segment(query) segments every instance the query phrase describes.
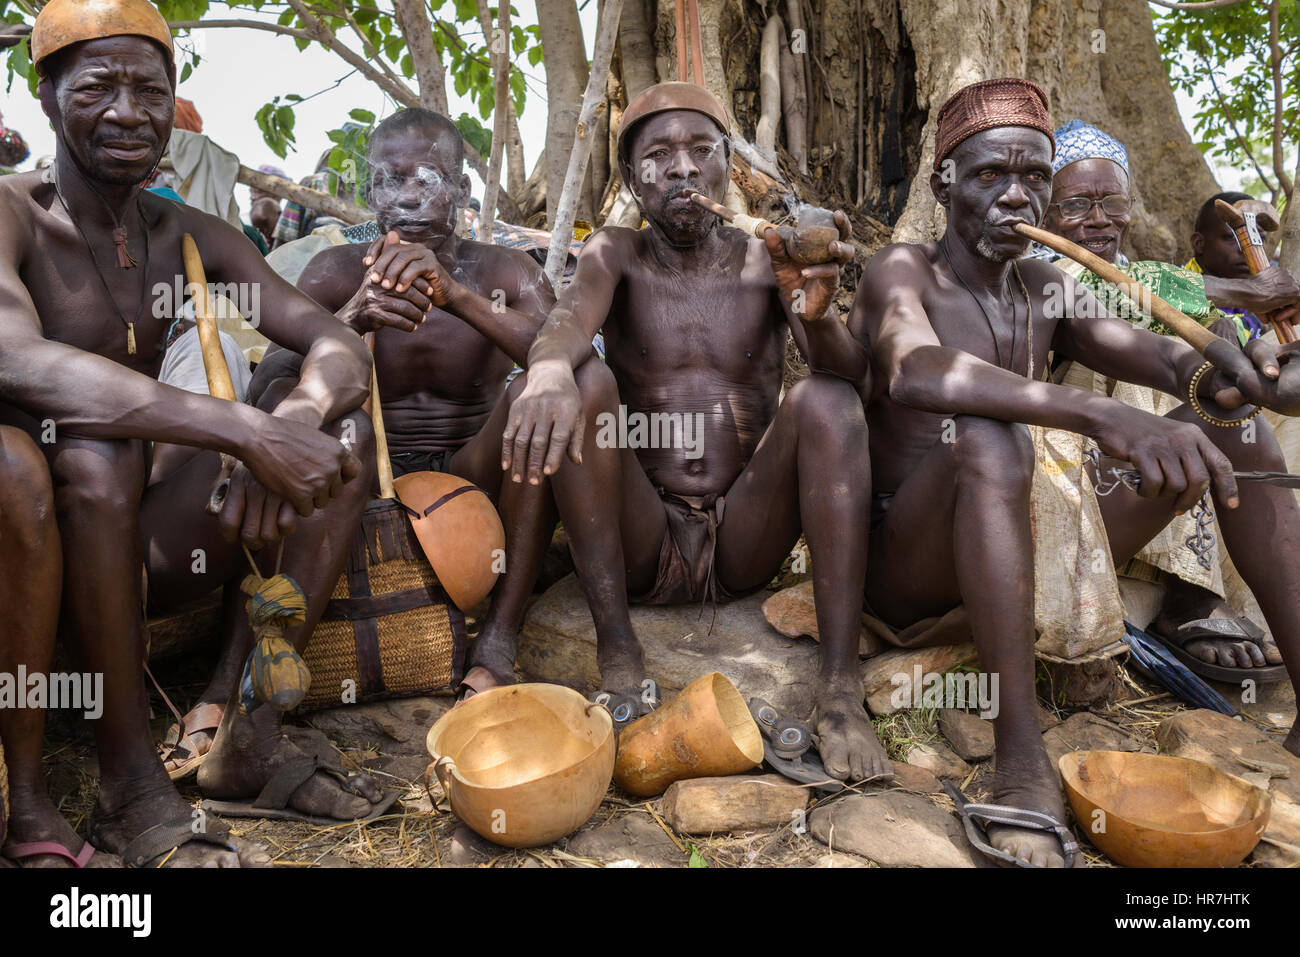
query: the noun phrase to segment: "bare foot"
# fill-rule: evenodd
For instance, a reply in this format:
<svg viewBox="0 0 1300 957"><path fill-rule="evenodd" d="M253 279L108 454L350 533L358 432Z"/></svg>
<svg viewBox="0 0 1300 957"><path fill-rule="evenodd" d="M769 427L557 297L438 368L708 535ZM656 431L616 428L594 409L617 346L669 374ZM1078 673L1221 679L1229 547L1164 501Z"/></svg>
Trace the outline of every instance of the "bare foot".
<svg viewBox="0 0 1300 957"><path fill-rule="evenodd" d="M863 704L862 686L855 678L845 682L825 683L818 694L813 718L820 756L828 773L837 779L852 781L874 780L888 782L894 778L893 767L877 737Z"/></svg>
<svg viewBox="0 0 1300 957"><path fill-rule="evenodd" d="M1064 824L1066 820L1062 792L1041 738L1017 748L998 746L994 781L990 803L1043 812ZM1036 866L1062 868L1066 863L1060 839L1052 832L1026 828L992 824L987 827L988 842L995 848Z"/></svg>
<svg viewBox="0 0 1300 957"><path fill-rule="evenodd" d="M135 838L156 825L187 821L202 831L203 815L182 799L172 783L159 773L140 783L101 783L99 804L92 814L90 825L91 840L98 849L120 855ZM233 851L217 844L196 840L180 845L175 851L146 863L146 867L164 866L170 868L235 868L243 866L266 866L270 858L231 838L237 850Z"/></svg>
<svg viewBox="0 0 1300 957"><path fill-rule="evenodd" d="M17 844L50 841L60 844L75 856L81 852L85 843L57 810L43 788L29 789L14 787L10 794L10 815L5 843L6 847ZM73 868L74 864L66 858L56 854L44 854L18 859L14 862L23 868L44 869Z"/></svg>
<svg viewBox="0 0 1300 957"><path fill-rule="evenodd" d="M484 668L491 674L498 685L510 685L516 683L514 672L516 653L516 636L512 633L496 632L489 623L477 638L471 650L467 664L467 672L474 667Z"/></svg>
<svg viewBox="0 0 1300 957"><path fill-rule="evenodd" d="M647 684L642 648L634 632L627 635L598 636L598 667L601 679L601 691L637 698L647 704L646 695L658 701L658 692L652 682Z"/></svg>
<svg viewBox="0 0 1300 957"><path fill-rule="evenodd" d="M222 800L238 800L256 797L280 767L309 753L278 727L279 721L267 705L250 716L228 715L204 764L199 771L198 784L207 797ZM384 791L373 778L363 774L349 775L345 784L332 775L318 771L294 791L288 805L303 814L346 821L365 818L384 797Z"/></svg>

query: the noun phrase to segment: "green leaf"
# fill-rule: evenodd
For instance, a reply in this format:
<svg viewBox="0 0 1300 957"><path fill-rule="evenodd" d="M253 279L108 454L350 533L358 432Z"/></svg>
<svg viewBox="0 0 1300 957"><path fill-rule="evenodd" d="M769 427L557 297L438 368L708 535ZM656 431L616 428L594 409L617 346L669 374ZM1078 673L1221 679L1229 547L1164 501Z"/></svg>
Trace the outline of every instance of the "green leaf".
<svg viewBox="0 0 1300 957"><path fill-rule="evenodd" d="M354 108L348 114L351 119L366 125L372 125L375 121L375 115L373 112L359 108Z"/></svg>
<svg viewBox="0 0 1300 957"><path fill-rule="evenodd" d="M192 73L193 65L191 62L186 62L182 68L178 83L184 83L189 78Z"/></svg>
<svg viewBox="0 0 1300 957"><path fill-rule="evenodd" d="M400 63L400 68L404 76L408 78L412 77L414 74L413 59L409 52L402 56Z"/></svg>
<svg viewBox="0 0 1300 957"><path fill-rule="evenodd" d="M462 112L459 118L454 121L466 142L481 154L485 156L491 151L491 131L468 113Z"/></svg>
<svg viewBox="0 0 1300 957"><path fill-rule="evenodd" d="M709 864L695 845L689 843L690 855L688 868L708 868Z"/></svg>

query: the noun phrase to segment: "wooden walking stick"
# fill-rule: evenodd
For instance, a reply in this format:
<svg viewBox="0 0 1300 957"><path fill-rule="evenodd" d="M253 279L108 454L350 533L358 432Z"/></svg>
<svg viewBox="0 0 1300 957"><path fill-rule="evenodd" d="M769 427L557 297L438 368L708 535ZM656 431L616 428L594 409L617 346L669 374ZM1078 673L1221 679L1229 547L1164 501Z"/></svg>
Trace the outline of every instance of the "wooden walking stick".
<svg viewBox="0 0 1300 957"><path fill-rule="evenodd" d="M282 636L286 629L305 622L306 596L294 579L279 572L279 558L274 575L264 578L247 547L244 551L253 573L245 578L239 588L250 597L246 605L254 636L254 645L246 660L240 684L240 711L245 714L268 702L281 711L293 710L303 699L310 685L310 673L293 645ZM220 340L207 289L206 277L197 245L189 233L182 235L182 254L188 290L193 302L203 362L211 396L230 401L238 401ZM206 510L211 514L220 513L237 459L223 452L220 477L212 491Z"/></svg>
<svg viewBox="0 0 1300 957"><path fill-rule="evenodd" d="M197 246L189 233L182 235L182 253L187 283L187 290L193 302L202 358L210 395L215 398L237 402L237 397L222 347L207 286L205 272ZM222 465L219 478L212 491L206 509L209 514L216 514L220 511L229 487L230 476L238 460L226 453L222 453Z"/></svg>
<svg viewBox="0 0 1300 957"><path fill-rule="evenodd" d="M1241 201L1239 205L1230 204L1222 200L1216 200L1215 207L1219 216L1234 232L1244 255L1251 274L1255 275L1268 268L1269 263L1261 232L1276 230L1281 224L1275 210L1268 204L1257 201ZM1290 322L1279 318L1275 312L1261 317L1269 322L1276 333L1280 343L1288 343L1296 340L1296 332Z"/></svg>

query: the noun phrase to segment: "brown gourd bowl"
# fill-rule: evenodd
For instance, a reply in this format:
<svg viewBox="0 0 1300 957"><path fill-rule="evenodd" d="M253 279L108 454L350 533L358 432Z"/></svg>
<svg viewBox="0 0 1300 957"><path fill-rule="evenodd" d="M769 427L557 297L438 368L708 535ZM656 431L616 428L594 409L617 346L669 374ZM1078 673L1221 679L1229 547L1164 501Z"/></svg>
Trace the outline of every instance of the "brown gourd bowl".
<svg viewBox="0 0 1300 957"><path fill-rule="evenodd" d="M543 846L573 832L588 820L604 798L613 774L616 742L612 720L606 708L590 704L579 692L557 685L535 683L496 688L474 695L442 716L429 731L427 745L435 771L456 816L485 839L507 847Z"/></svg>
<svg viewBox="0 0 1300 957"><path fill-rule="evenodd" d="M1268 823L1271 807L1270 794L1203 762L1172 756L1093 750L1063 754L1058 765L1080 831L1112 860L1126 867L1235 867L1254 849Z"/></svg>

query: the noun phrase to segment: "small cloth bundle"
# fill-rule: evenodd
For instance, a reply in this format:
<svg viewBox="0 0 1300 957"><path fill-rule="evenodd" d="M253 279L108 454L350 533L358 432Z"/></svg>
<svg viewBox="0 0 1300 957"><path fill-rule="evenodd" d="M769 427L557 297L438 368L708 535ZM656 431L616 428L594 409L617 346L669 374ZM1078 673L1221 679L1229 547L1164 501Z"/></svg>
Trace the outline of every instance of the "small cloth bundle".
<svg viewBox="0 0 1300 957"><path fill-rule="evenodd" d="M306 598L296 581L287 575L277 574L269 578L247 575L241 584L241 591L250 596L246 606L254 634L254 646L245 664L241 682L240 711L246 715L267 702L280 711L288 711L298 706L306 695L311 683L311 675L300 655L283 636L285 628L305 623Z"/></svg>

